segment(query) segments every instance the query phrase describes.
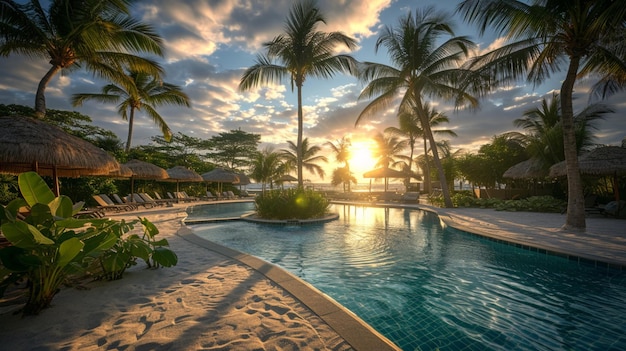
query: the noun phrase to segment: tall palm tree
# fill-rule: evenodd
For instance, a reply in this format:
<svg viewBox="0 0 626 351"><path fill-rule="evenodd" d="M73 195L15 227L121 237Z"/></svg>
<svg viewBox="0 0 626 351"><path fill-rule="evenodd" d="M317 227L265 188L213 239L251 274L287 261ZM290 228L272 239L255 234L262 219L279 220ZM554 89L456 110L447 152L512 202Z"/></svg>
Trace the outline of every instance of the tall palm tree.
<svg viewBox="0 0 626 351"><path fill-rule="evenodd" d="M330 141L326 143L331 149L335 156L336 162L343 163L344 167L336 169L333 175L333 179L342 179L347 180L347 191L350 192L351 191L350 184L354 178L355 181L357 179L351 174L349 162L351 155L351 143L350 139L345 136L338 140L334 143ZM346 187L346 183L344 181L344 192ZM333 185L340 184L338 183ZM341 171L337 170L341 169Z"/></svg>
<svg viewBox="0 0 626 351"><path fill-rule="evenodd" d="M416 142L419 138L423 140L424 155L424 159L428 161L428 148L427 137L421 125L421 120L415 107L408 103L401 105L398 115L398 119L399 127L388 127L384 132L406 137L409 145L410 153L407 168L411 173L414 156L414 151ZM454 131L447 129L432 129L444 123L449 123L449 118L444 114L431 107L429 103L424 103L423 108L425 113L428 117L428 121L430 125L433 135L446 135L456 137L457 135ZM430 194L430 162L423 163L424 169L424 191Z"/></svg>
<svg viewBox="0 0 626 351"><path fill-rule="evenodd" d="M135 70L157 75L161 74L161 68L155 61L137 56L136 54L143 53L162 55L162 40L152 27L131 18L129 6L133 1L127 0L54 0L50 1L48 9L44 10L39 0L31 0L23 4L8 0L0 0L0 55L6 56L15 53L35 58L46 59L51 66L38 85L35 101L35 113L38 118L44 118L46 113L45 90L52 78L61 70L71 71L82 67L99 77L110 79L123 75L123 67L131 67Z"/></svg>
<svg viewBox="0 0 626 351"><path fill-rule="evenodd" d="M321 151L321 147L313 145L314 146L309 146L308 138L305 138L301 144L301 148L299 148L292 141L288 141L289 149L282 149L281 155L288 165L293 165L299 162L303 168L311 173L316 174L323 179L325 175L324 168L317 164L319 162L328 162L327 157L320 155L316 155ZM298 156L298 150L302 150L301 157Z"/></svg>
<svg viewBox="0 0 626 351"><path fill-rule="evenodd" d="M554 72L567 69L560 88L561 106L561 119L564 143L564 152L568 177L568 201L566 221L563 228L582 231L586 228L583 187L577 158L573 103L573 88L578 78L595 74L613 74L626 72L626 57L623 53L624 45L623 37L626 32L626 7L621 1L605 0L588 1L580 0L536 0L530 3L525 1L473 0L465 0L457 7L468 22L478 24L482 34L489 26L505 35L510 41L505 45L477 59L474 65L497 75L495 81L507 82L522 77L536 84L543 82Z"/></svg>
<svg viewBox="0 0 626 351"><path fill-rule="evenodd" d="M396 167L403 165L406 158L403 153L408 144L406 140L402 140L397 136L388 134L378 133L373 137L377 147L373 151L373 156L377 158L376 167L381 167L385 169ZM387 191L388 185L388 179L386 176L384 180L385 184L385 191Z"/></svg>
<svg viewBox="0 0 626 351"><path fill-rule="evenodd" d="M465 91L465 87L472 88L469 84L462 85L463 79L468 73L460 67L475 44L463 36L456 36L449 21L450 16L443 13L436 13L431 7L423 11L416 10L415 17L410 13L400 19L397 27L385 27L376 42L376 52L381 45L386 48L394 66L372 63L366 63L360 74L360 79L369 83L360 94L360 98L374 98L359 115L356 121L357 126L366 116L371 116L388 108L401 93L401 105L409 103L414 106L432 150L434 163L437 168L446 207L452 207L452 202L445 181L445 175L436 148L431 146L436 144L423 101L428 97L442 98L454 101L459 107L468 104L476 106L479 101Z"/></svg>
<svg viewBox="0 0 626 351"><path fill-rule="evenodd" d="M336 186L343 183L343 188L344 194L346 191L350 193L350 184L352 183L356 184L357 180L356 178L350 170L350 169L345 166L343 167L339 167L333 170L331 178L331 185Z"/></svg>
<svg viewBox="0 0 626 351"><path fill-rule="evenodd" d="M170 128L160 114L156 111L156 107L171 104L190 107L189 97L185 94L179 86L163 82L158 78L142 72L130 71L123 81L118 80L119 85L109 84L103 87L101 93L97 94L88 93L76 94L72 95L72 102L74 106L81 106L85 100L96 100L105 103L116 103L121 101L118 106L118 112L124 120L129 120L129 130L126 145L126 152L130 152L133 130L135 111L145 111L153 121L161 130L167 142L171 139L172 133Z"/></svg>
<svg viewBox="0 0 626 351"><path fill-rule="evenodd" d="M294 4L286 21L285 32L264 45L267 51L265 55L258 55L256 64L246 70L240 81L239 88L242 92L262 85L272 83L278 83L283 79L289 77L292 89L296 88L297 92L298 113L297 160L298 186L303 187L302 167L303 153L302 149L303 129L302 88L307 77L311 76L323 78L331 78L337 70L353 74L356 70L356 62L351 56L342 54L335 56L335 52L341 45L352 51L358 46L356 40L347 36L340 32L325 33L317 30L318 24L327 22L314 1L304 0ZM281 64L273 62L277 59Z"/></svg>

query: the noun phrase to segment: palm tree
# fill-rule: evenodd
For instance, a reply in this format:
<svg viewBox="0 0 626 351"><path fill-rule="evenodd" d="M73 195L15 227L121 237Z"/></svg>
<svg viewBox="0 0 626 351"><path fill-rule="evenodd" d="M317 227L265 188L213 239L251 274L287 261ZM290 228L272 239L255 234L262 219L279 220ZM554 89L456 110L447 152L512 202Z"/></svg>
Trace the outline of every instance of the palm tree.
<svg viewBox="0 0 626 351"><path fill-rule="evenodd" d="M130 71L123 81L118 81L120 85L110 84L103 87L101 93L97 94L85 93L72 95L72 102L74 106L81 106L84 101L92 99L105 103L116 103L122 100L118 107L118 112L124 120L129 120L129 129L126 147L126 152L130 152L132 137L135 111L144 111L150 116L153 121L161 130L167 142L171 139L172 133L170 128L160 114L156 111L156 107L169 104L173 104L183 106L190 107L189 97L185 94L179 86L163 82L158 78L142 72Z"/></svg>
<svg viewBox="0 0 626 351"><path fill-rule="evenodd" d="M346 182L347 182L347 191L350 192L350 183L354 180L356 183L356 178L351 174L349 162L351 155L350 146L351 148L351 143L350 139L346 137L342 137L342 138L336 141L336 143L329 141L325 144L330 147L334 154L337 162L343 163L344 167L336 169L333 174L333 180L340 178L346 180L344 183L344 193L346 189ZM332 185L338 185L338 183Z"/></svg>
<svg viewBox="0 0 626 351"><path fill-rule="evenodd" d="M340 45L352 50L358 46L356 40L347 36L340 32L333 32L327 33L315 30L320 23L326 23L323 15L314 1L304 0L294 4L286 21L285 33L264 44L267 50L266 56L258 55L256 64L246 70L240 81L239 88L242 92L262 85L272 83L278 83L284 78L289 77L292 89L297 88L298 113L297 160L298 186L303 187L302 167L303 153L302 149L303 129L302 87L307 77L312 76L323 78L331 78L337 70L352 74L356 72L356 62L350 55L334 55ZM274 60L281 61L282 65L273 62Z"/></svg>
<svg viewBox="0 0 626 351"><path fill-rule="evenodd" d="M326 156L316 155L321 151L321 147L317 146L309 146L308 138L305 138L301 144L301 148L298 148L297 145L290 141L288 141L289 149L283 149L281 153L283 158L291 169L291 166L300 162L302 167L311 173L316 174L323 179L325 174L324 168L317 164L319 162L328 162ZM298 150L302 150L301 157L298 157Z"/></svg>
<svg viewBox="0 0 626 351"><path fill-rule="evenodd" d="M138 53L162 55L162 39L151 27L136 20L130 16L130 0L87 0L83 1L67 0L50 0L48 9L44 11L39 0L31 0L24 4L9 0L0 0L0 55L7 56L14 53L48 60L51 66L38 85L35 101L35 115L39 118L44 118L46 113L45 90L52 78L61 70L71 71L82 67L101 78L112 79L124 74L122 67L131 67L135 70L157 75L161 74L161 69L155 61L137 56Z"/></svg>
<svg viewBox="0 0 626 351"><path fill-rule="evenodd" d="M493 27L497 32L504 33L511 42L475 60L475 66L495 74L496 81L507 82L523 76L535 84L543 82L566 65L566 73L560 89L561 105L561 119L564 143L564 152L568 177L568 201L566 221L563 228L581 231L586 229L583 187L577 156L573 106L573 91L576 79L598 73L619 77L619 72L624 76L626 68L623 37L626 32L626 7L621 1L605 0L590 1L552 0L535 1L529 4L525 1L465 0L457 7L468 22L478 24L482 33L489 27Z"/></svg>
<svg viewBox="0 0 626 351"><path fill-rule="evenodd" d="M336 186L343 183L343 190L345 194L346 190L350 193L350 184L352 183L356 184L357 180L352 173L348 167L344 166L345 167L339 167L334 170L331 177L331 185Z"/></svg>
<svg viewBox="0 0 626 351"><path fill-rule="evenodd" d="M251 173L250 177L262 185L262 192L265 193L267 182L272 186L273 182L285 173L285 165L282 160L281 154L270 148L266 148L255 156L252 163Z"/></svg>
<svg viewBox="0 0 626 351"><path fill-rule="evenodd" d="M564 160L563 129L561 123L561 107L559 95L554 93L550 100L543 99L540 107L535 108L525 111L522 118L514 120L514 125L526 130L528 134L521 134L520 138L524 143L530 156L539 160L546 168ZM604 118L605 114L615 112L604 104L593 104L588 106L574 117L574 122L577 148L577 152L587 150L593 146L595 138L591 131L596 128L594 122Z"/></svg>
<svg viewBox="0 0 626 351"><path fill-rule="evenodd" d="M407 168L411 173L414 155L415 144L418 138L423 139L424 155L425 160L428 160L428 150L427 137L421 125L421 121L414 106L408 103L401 105L398 115L398 119L399 127L388 127L384 132L406 137L409 145L410 153L409 161ZM432 129L443 123L449 123L448 117L444 114L431 107L429 103L424 103L423 107L424 112L427 116L433 135L445 135L457 137L457 135L454 131L447 129ZM430 194L430 162L423 163L424 169L424 191Z"/></svg>
<svg viewBox="0 0 626 351"><path fill-rule="evenodd" d="M403 94L401 105L408 104L413 105L432 150L434 163L437 168L446 207L452 207L452 202L445 181L445 175L436 148L431 146L436 144L429 122L429 116L425 108L424 101L428 96L453 100L459 106L466 104L476 106L478 102L474 97L464 91L464 87L472 87L467 83L461 86L462 80L468 72L460 67L474 45L467 37L455 36L451 25L448 20L451 17L443 13L436 13L430 8L422 12L417 9L414 16L410 13L401 17L397 27L385 27L376 42L376 52L380 46L385 46L395 67L373 63L366 63L364 68L360 73L360 79L369 83L360 94L360 98L374 98L359 115L355 124L359 123L365 117L386 110L395 100L399 94ZM441 43L442 36L449 37Z"/></svg>
<svg viewBox="0 0 626 351"><path fill-rule="evenodd" d="M406 156L402 155L408 144L406 140L401 140L399 137L389 134L378 133L373 137L376 144L376 148L373 152L373 156L377 158L376 167L381 167L385 169L401 166L406 158ZM388 178L385 176L385 191L387 191L388 185Z"/></svg>

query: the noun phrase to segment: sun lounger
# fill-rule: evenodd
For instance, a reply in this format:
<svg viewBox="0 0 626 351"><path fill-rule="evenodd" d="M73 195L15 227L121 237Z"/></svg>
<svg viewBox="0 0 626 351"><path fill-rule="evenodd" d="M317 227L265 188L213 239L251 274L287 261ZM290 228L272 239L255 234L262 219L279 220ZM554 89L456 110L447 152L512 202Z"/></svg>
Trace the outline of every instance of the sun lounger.
<svg viewBox="0 0 626 351"><path fill-rule="evenodd" d="M156 198L155 201L161 201L165 203L169 206L173 203L176 202L176 199L168 198L163 198L156 190L154 193Z"/></svg>
<svg viewBox="0 0 626 351"><path fill-rule="evenodd" d="M114 205L125 206L128 211L136 209L136 207L126 203L117 203L112 200L108 195L104 194L99 194L100 197L109 205Z"/></svg>
<svg viewBox="0 0 626 351"><path fill-rule="evenodd" d="M407 192L403 194L402 194L399 201L405 203L419 203L419 192Z"/></svg>
<svg viewBox="0 0 626 351"><path fill-rule="evenodd" d="M155 206L162 206L166 204L164 201L160 201L153 198L148 194L146 193L138 193L139 196L147 203L152 203L154 207Z"/></svg>
<svg viewBox="0 0 626 351"><path fill-rule="evenodd" d="M100 195L92 195L93 199L97 202L98 206L96 207L104 211L113 211L117 212L124 211L128 211L127 206L122 205L108 204L106 202Z"/></svg>
<svg viewBox="0 0 626 351"><path fill-rule="evenodd" d="M143 206L146 208L152 208L156 206L156 203L152 202L145 201L139 194L135 193L133 193L132 196L132 201L129 201L132 203ZM129 199L130 197L132 195L129 195Z"/></svg>
<svg viewBox="0 0 626 351"><path fill-rule="evenodd" d="M130 207L134 210L138 208L139 207L135 204L133 204L123 200L122 199L118 194L112 194L111 196L115 202L114 203L118 205L125 205Z"/></svg>
<svg viewBox="0 0 626 351"><path fill-rule="evenodd" d="M217 196L213 195L213 193L212 192L207 190L206 193L206 197L201 198L203 199L210 200L216 200L217 198Z"/></svg>

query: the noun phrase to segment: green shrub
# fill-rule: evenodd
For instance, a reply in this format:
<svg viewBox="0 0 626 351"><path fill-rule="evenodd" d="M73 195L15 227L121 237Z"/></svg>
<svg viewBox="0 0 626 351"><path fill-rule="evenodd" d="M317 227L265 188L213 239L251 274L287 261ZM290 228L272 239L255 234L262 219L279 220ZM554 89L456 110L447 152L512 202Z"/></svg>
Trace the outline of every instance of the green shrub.
<svg viewBox="0 0 626 351"><path fill-rule="evenodd" d="M303 219L320 218L327 214L329 202L326 198L319 193L312 190L300 189L286 189L284 190L277 190L266 192L256 197L255 202L258 216L262 218L283 220L290 219Z"/></svg>
<svg viewBox="0 0 626 351"><path fill-rule="evenodd" d="M548 212L557 213L561 212L566 205L567 205L565 201L549 196L533 196L525 199L515 200L507 200L495 207L496 210L505 211L515 211L538 212Z"/></svg>

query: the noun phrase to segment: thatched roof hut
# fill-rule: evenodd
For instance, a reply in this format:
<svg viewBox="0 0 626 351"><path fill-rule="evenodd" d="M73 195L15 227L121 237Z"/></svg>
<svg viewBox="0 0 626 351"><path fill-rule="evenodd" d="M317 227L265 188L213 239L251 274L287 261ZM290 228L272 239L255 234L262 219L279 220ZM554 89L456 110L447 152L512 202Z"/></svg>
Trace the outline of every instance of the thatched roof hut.
<svg viewBox="0 0 626 351"><path fill-rule="evenodd" d="M626 175L626 148L615 146L608 146L604 147L600 147L579 156L579 168L581 174L594 175L602 175L606 176L613 175ZM549 174L550 177L558 177L565 176L567 173L565 160L550 167Z"/></svg>
<svg viewBox="0 0 626 351"><path fill-rule="evenodd" d="M134 159L127 162L123 165L129 168L132 172L132 177L136 179L149 179L160 180L167 179L169 176L166 170L151 163L135 159Z"/></svg>
<svg viewBox="0 0 626 351"><path fill-rule="evenodd" d="M531 158L515 165L506 170L503 176L504 178L517 179L542 179L548 176L548 172L546 168L541 160L536 158Z"/></svg>
<svg viewBox="0 0 626 351"><path fill-rule="evenodd" d="M175 166L175 167L168 169L167 172L170 180L180 181L193 182L201 182L205 180L198 174L194 171L182 166Z"/></svg>

